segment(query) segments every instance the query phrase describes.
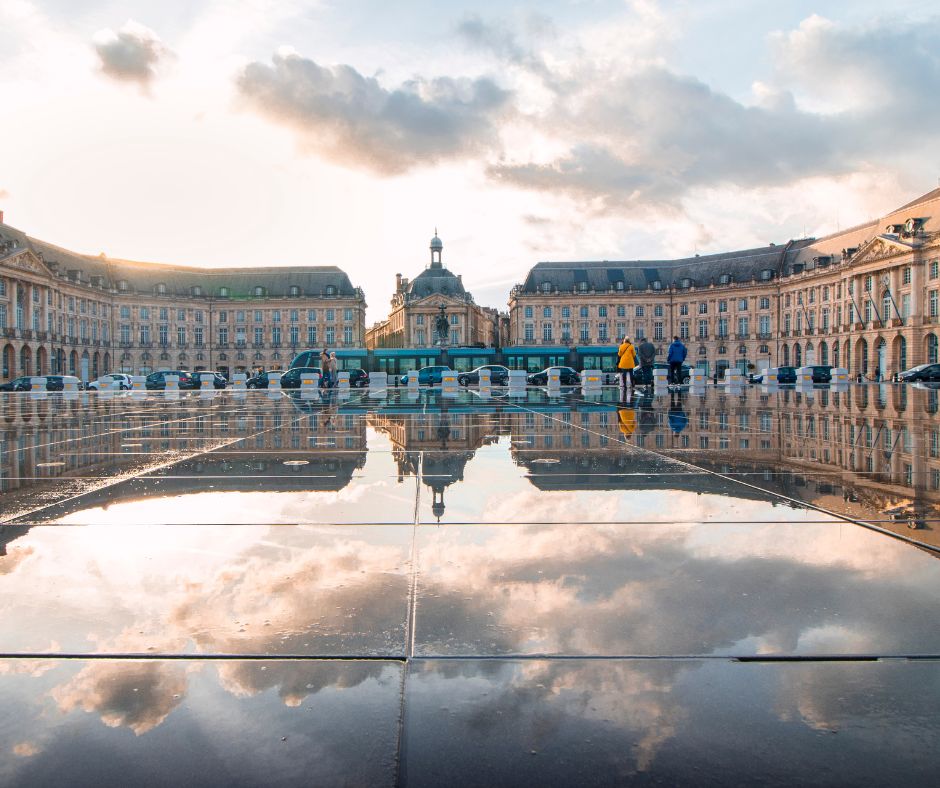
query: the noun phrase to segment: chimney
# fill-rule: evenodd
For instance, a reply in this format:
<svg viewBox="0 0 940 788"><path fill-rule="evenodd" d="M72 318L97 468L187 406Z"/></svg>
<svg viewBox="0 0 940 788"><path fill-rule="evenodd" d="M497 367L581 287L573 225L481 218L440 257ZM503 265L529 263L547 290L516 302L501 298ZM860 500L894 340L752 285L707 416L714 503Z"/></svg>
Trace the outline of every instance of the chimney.
<svg viewBox="0 0 940 788"><path fill-rule="evenodd" d="M402 276L400 273L396 273L395 278L396 276L396 293L401 293L402 289Z"/></svg>

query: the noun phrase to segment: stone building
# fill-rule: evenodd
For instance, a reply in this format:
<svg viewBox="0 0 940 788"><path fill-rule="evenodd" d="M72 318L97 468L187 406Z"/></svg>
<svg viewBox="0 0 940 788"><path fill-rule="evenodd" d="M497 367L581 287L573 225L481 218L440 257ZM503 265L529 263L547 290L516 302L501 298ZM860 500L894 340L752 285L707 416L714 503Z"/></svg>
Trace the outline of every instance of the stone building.
<svg viewBox="0 0 940 788"><path fill-rule="evenodd" d="M429 266L411 281L396 273L396 285L388 318L373 325L366 333L367 348L421 348L437 345L436 321L443 305L449 324L449 333L445 346L470 345L492 346L498 339L498 313L494 310L478 306L464 287L461 275L453 273L442 265L443 242L435 233L430 244L431 259Z"/></svg>
<svg viewBox="0 0 940 788"><path fill-rule="evenodd" d="M67 373L81 376L86 367L89 380L111 371L145 374L160 369L214 370L230 373L256 369L286 369L296 352L309 347L354 348L364 346L365 294L338 267L205 268L137 262L80 255L30 237L11 227L0 223L0 379L8 380L21 375Z"/></svg>
<svg viewBox="0 0 940 788"><path fill-rule="evenodd" d="M539 262L509 295L511 345L611 346L627 335L634 339L649 337L663 354L672 336L679 335L689 348L689 361L710 373L731 366L746 370L756 367L816 363L848 367L852 374L883 378L911 366L938 359L940 267L940 188L878 219L819 239L803 239L761 248L674 260L635 261Z"/></svg>

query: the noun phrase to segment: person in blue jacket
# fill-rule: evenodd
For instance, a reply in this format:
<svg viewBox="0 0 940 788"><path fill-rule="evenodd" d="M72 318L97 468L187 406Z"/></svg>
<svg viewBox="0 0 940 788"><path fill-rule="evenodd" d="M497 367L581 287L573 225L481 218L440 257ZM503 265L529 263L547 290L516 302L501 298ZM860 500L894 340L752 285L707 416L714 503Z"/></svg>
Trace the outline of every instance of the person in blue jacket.
<svg viewBox="0 0 940 788"><path fill-rule="evenodd" d="M682 365L686 358L687 354L687 349L676 335L673 341L668 348L667 361L669 364L669 378L671 384L678 385L682 383Z"/></svg>

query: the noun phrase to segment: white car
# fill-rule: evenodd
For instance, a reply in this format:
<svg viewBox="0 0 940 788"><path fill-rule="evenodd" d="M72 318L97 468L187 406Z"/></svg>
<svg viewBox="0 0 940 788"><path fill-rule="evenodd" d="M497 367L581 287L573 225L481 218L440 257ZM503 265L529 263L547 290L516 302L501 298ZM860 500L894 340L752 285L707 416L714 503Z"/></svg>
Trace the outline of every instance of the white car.
<svg viewBox="0 0 940 788"><path fill-rule="evenodd" d="M98 378L97 380L89 382L87 388L91 390L111 389L113 381L117 381L121 390L130 390L132 387L132 382L129 375L122 373L109 373Z"/></svg>

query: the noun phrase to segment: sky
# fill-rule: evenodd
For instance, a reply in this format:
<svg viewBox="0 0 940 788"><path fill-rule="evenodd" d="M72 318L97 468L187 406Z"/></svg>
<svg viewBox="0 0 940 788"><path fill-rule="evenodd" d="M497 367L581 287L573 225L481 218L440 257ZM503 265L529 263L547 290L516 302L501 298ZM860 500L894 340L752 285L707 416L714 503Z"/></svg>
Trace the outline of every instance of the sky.
<svg viewBox="0 0 940 788"><path fill-rule="evenodd" d="M413 278L429 263L428 243L436 227L444 243L443 263L462 277L478 303L505 308L509 290L540 260L661 259L737 249L824 234L879 216L940 184L940 9L923 0L760 3L743 0L544 0L538 3L332 0L4 0L0 5L0 207L7 223L44 240L84 253L194 265L340 265L367 294L369 323L386 315L397 272Z"/></svg>

